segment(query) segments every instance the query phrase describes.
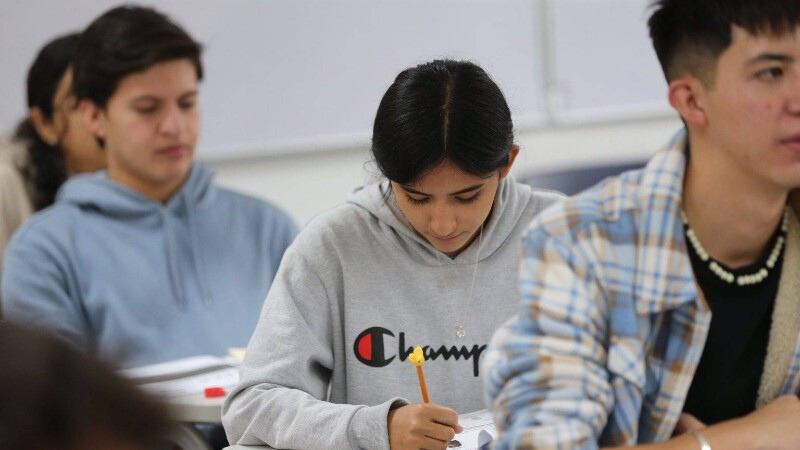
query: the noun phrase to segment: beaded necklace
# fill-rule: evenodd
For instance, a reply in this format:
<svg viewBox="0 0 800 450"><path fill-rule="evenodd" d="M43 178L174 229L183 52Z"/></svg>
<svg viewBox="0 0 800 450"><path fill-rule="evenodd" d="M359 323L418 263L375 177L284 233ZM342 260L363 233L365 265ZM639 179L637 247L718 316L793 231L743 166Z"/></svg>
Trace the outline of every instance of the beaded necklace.
<svg viewBox="0 0 800 450"><path fill-rule="evenodd" d="M685 228L685 233L688 240L701 260L707 263L711 272L727 283L735 283L740 286L757 284L763 281L769 275L769 271L773 269L784 247L786 234L788 229L789 211L788 207L784 209L783 216L780 227L780 234L777 238L764 266L752 273L736 276L711 257L700 242L694 231L690 226L685 211L681 210L681 218Z"/></svg>

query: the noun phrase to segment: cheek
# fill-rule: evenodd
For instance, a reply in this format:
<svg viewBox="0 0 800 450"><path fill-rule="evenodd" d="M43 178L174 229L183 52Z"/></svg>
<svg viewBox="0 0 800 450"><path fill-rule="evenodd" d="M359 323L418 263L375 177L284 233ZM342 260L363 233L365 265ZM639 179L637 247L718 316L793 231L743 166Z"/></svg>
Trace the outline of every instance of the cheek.
<svg viewBox="0 0 800 450"><path fill-rule="evenodd" d="M464 215L462 215L462 222L468 224L469 228L477 230L490 214L493 203L493 197L489 197L488 199L480 199L472 204L464 211Z"/></svg>
<svg viewBox="0 0 800 450"><path fill-rule="evenodd" d="M481 216L481 222L485 221L487 219L491 212L493 204L493 198L488 201L485 202L481 207L480 218Z"/></svg>
<svg viewBox="0 0 800 450"><path fill-rule="evenodd" d="M410 222L415 229L421 229L425 221L425 216L421 208L415 205L410 205L406 203L406 204L401 207L401 210L406 219Z"/></svg>
<svg viewBox="0 0 800 450"><path fill-rule="evenodd" d="M197 139L201 125L201 116L199 111L195 111L197 112L187 114L185 118L186 129L193 139Z"/></svg>
<svg viewBox="0 0 800 450"><path fill-rule="evenodd" d="M761 110L763 114L769 116L769 117L773 117L779 113L780 113L780 109L781 109L779 105L775 103L767 103L763 105L762 104Z"/></svg>
<svg viewBox="0 0 800 450"><path fill-rule="evenodd" d="M157 135L155 121L146 119L126 117L126 120L121 120L116 124L115 131L117 137L122 140L122 144L128 147L137 147L153 141Z"/></svg>
<svg viewBox="0 0 800 450"><path fill-rule="evenodd" d="M739 105L737 109L738 113L749 116L749 121L753 122L754 117L761 116L765 118L770 118L781 112L781 101L773 95L768 95L764 94L759 96L751 95L744 95L738 99Z"/></svg>

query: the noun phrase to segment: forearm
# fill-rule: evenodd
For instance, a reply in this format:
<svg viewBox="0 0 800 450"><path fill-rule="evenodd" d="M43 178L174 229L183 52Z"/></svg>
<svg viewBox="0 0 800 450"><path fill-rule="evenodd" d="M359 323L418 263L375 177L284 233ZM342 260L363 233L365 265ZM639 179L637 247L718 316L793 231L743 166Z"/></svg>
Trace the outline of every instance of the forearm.
<svg viewBox="0 0 800 450"><path fill-rule="evenodd" d="M734 419L704 428L700 432L713 450L735 449L740 450L750 449L755 450L761 448L756 438L744 424L742 419ZM652 450L697 450L702 449L699 440L691 433L684 433L665 442L653 444L646 444L633 447L623 447L627 449ZM609 450L616 447L606 447L605 450Z"/></svg>
<svg viewBox="0 0 800 450"><path fill-rule="evenodd" d="M234 393L235 398L226 405L223 418L230 442L245 445L266 444L276 448L331 449L356 449L361 448L388 449L387 415L393 400L373 407L344 404L336 404L317 399L301 390L272 385L262 384Z"/></svg>

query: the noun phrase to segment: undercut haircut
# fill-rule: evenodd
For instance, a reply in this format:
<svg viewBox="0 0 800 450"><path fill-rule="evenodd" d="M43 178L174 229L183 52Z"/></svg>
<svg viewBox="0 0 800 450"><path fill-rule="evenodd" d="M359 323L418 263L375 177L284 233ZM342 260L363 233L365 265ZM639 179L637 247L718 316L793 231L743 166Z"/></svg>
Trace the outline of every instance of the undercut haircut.
<svg viewBox="0 0 800 450"><path fill-rule="evenodd" d="M716 63L719 57L730 45L732 41L733 26L739 27L754 36L765 34L779 36L793 32L800 24L800 0L657 0L651 5L654 10L648 21L651 39L663 71L668 82L688 74L695 76L708 87L713 87Z"/></svg>

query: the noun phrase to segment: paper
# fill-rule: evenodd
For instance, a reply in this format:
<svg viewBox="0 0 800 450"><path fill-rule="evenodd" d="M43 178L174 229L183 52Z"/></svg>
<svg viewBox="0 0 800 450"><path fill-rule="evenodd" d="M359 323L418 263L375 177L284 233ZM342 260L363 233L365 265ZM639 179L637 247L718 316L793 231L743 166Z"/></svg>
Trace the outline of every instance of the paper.
<svg viewBox="0 0 800 450"><path fill-rule="evenodd" d="M239 379L239 374L236 361L229 358L223 358L211 356L197 356L188 358L135 368L119 371L122 375L130 379L142 389L157 396L177 396L201 393L208 387L230 387L236 385Z"/></svg>
<svg viewBox="0 0 800 450"><path fill-rule="evenodd" d="M211 387L231 387L236 385L239 380L239 375L238 368L230 367L192 376L173 380L142 384L139 387L152 394L159 396L179 396L183 395L203 393L206 388Z"/></svg>
<svg viewBox="0 0 800 450"><path fill-rule="evenodd" d="M459 415L459 424L465 429L460 433L455 435L454 439L450 441L448 448L452 448L462 450L479 450L486 440L496 438L497 434L490 412L487 410L481 410L475 412ZM485 432L481 440L481 431Z"/></svg>

